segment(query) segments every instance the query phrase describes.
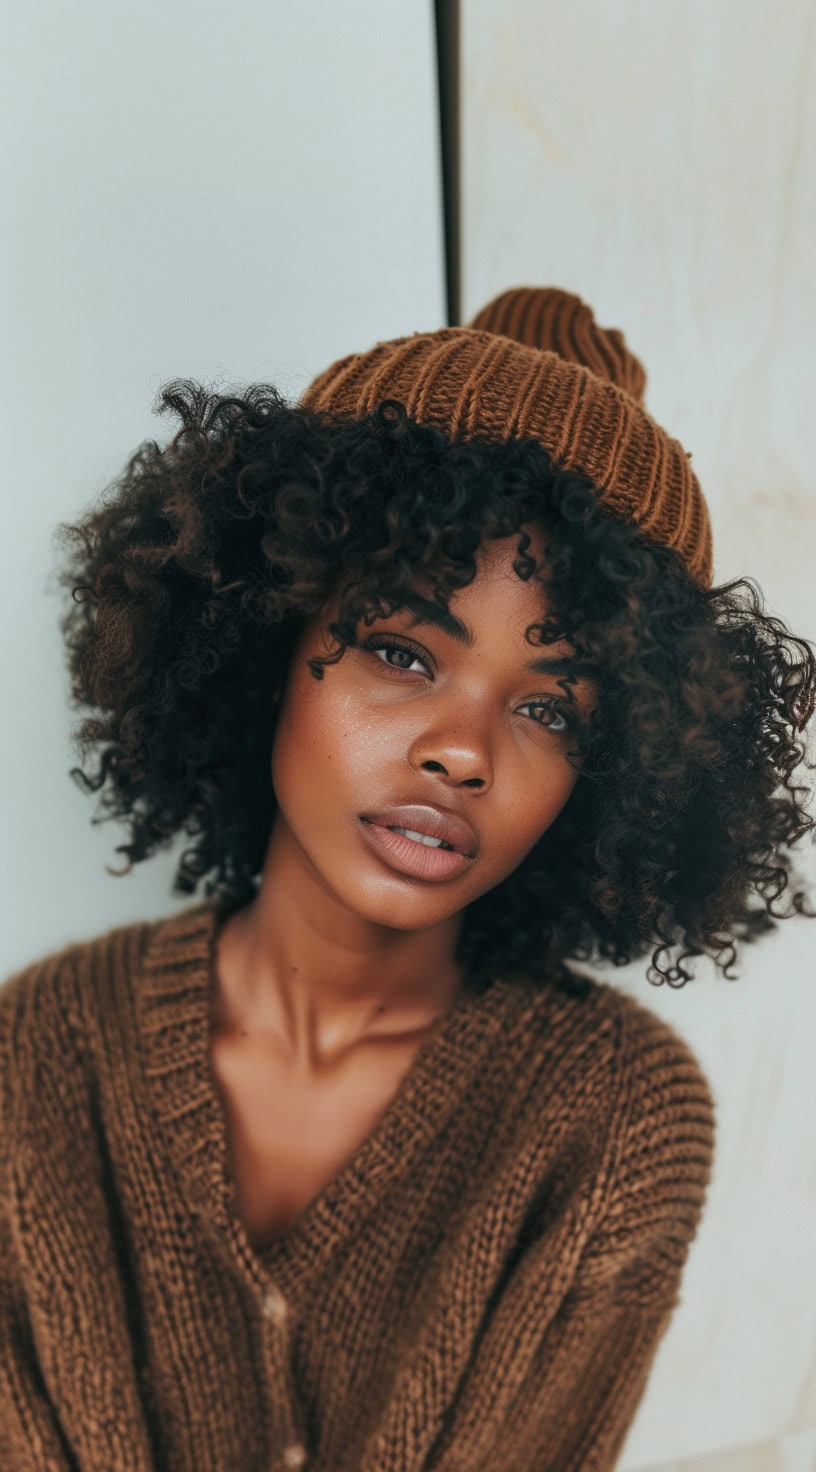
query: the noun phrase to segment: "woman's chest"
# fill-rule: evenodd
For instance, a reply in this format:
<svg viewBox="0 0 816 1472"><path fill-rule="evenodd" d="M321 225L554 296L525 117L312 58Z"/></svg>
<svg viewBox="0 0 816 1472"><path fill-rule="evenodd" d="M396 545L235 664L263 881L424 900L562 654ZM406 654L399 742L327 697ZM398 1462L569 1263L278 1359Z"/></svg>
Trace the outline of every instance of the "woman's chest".
<svg viewBox="0 0 816 1472"><path fill-rule="evenodd" d="M210 1045L211 1068L224 1113L230 1174L235 1188L237 1212L254 1247L283 1234L309 1203L346 1166L381 1119L421 1045L422 1037L363 1050L359 1057L322 1079L303 1079L268 1052L213 1033Z"/></svg>

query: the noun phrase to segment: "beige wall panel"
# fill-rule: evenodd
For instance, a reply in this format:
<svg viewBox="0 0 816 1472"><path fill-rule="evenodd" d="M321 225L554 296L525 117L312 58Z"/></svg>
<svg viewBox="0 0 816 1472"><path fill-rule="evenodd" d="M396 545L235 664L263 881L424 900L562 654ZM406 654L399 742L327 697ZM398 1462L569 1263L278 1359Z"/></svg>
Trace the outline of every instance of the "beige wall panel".
<svg viewBox="0 0 816 1472"><path fill-rule="evenodd" d="M649 371L646 406L691 453L712 511L716 581L751 573L765 592L769 607L807 637L816 638L816 434L814 352L816 329L816 5L806 0L773 7L755 0L462 0L462 320L512 284L556 284L577 292L595 308L600 323L621 328ZM816 921L794 920L740 957L738 982L724 981L709 963L698 963L696 980L680 991L649 986L643 962L618 970L596 968L660 1013L690 1039L711 1080L718 1108L718 1154L706 1216L690 1255L681 1298L620 1461L621 1472L803 1472L816 1466L816 1148ZM813 853L800 863L814 882Z"/></svg>

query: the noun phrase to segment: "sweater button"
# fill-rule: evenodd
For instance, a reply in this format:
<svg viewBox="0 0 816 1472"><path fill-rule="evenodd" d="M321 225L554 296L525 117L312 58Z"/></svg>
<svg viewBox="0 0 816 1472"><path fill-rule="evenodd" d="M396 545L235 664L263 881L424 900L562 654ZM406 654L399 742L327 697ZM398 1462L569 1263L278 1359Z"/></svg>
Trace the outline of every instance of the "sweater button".
<svg viewBox="0 0 816 1472"><path fill-rule="evenodd" d="M282 1294L276 1288L270 1288L264 1294L262 1310L265 1318L269 1319L281 1326L285 1320L287 1312L287 1304Z"/></svg>
<svg viewBox="0 0 816 1472"><path fill-rule="evenodd" d="M304 1466L306 1458L306 1453L304 1448L299 1442L286 1447L283 1454L285 1467L293 1472L298 1472Z"/></svg>

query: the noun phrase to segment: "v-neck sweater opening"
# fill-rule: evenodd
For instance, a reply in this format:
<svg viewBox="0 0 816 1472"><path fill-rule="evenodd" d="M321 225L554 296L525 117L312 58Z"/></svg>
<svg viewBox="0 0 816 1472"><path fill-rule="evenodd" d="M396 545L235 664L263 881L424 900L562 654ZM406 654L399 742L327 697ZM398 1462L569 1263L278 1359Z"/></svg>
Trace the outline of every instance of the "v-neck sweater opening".
<svg viewBox="0 0 816 1472"><path fill-rule="evenodd" d="M154 1111L176 1168L198 1213L211 1213L212 1226L232 1240L242 1257L289 1284L324 1262L329 1251L338 1251L355 1222L361 1222L389 1182L408 1172L419 1151L441 1126L503 1023L533 998L520 984L497 977L483 993L466 992L435 1022L371 1131L341 1168L304 1207L285 1232L254 1246L239 1218L229 1159L227 1121L212 1071L210 1041L216 973L216 946L222 911L211 901L155 927L146 948L143 977L137 999L146 1070Z"/></svg>

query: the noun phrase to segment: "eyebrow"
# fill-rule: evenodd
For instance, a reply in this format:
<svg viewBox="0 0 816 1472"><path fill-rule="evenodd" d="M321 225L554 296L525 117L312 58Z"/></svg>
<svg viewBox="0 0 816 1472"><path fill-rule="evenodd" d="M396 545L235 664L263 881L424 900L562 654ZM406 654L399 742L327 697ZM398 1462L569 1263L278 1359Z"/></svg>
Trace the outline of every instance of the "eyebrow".
<svg viewBox="0 0 816 1472"><path fill-rule="evenodd" d="M438 626L450 637L467 648L473 648L476 641L472 629L464 622L449 612L442 611L435 603L415 593L404 594L403 606L408 607L416 616L416 624L430 623ZM544 656L535 658L528 662L525 668L535 673L574 675L581 677L598 677L601 673L600 666L592 662L579 660L573 657Z"/></svg>

